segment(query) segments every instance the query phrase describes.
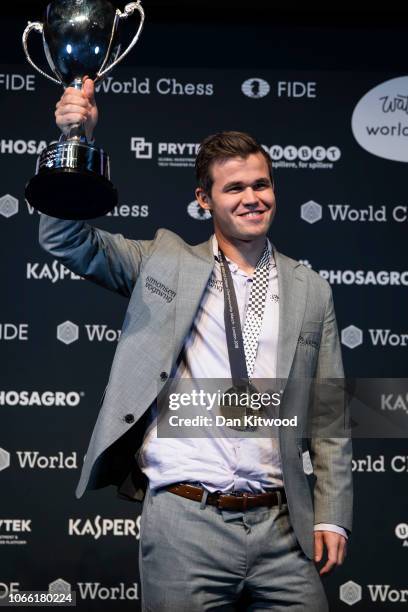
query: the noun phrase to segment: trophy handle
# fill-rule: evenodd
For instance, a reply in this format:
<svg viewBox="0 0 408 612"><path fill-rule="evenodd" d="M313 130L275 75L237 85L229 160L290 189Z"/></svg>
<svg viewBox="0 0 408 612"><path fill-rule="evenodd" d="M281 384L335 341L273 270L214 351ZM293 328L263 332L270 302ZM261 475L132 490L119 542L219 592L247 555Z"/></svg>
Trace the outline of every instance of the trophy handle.
<svg viewBox="0 0 408 612"><path fill-rule="evenodd" d="M36 65L29 55L27 43L28 37L31 31L34 30L42 35L43 31L43 24L39 22L29 22L23 33L22 40L23 48L27 59L31 66L36 70L42 75L53 82L59 85L62 85L62 82L56 79L49 75Z"/></svg>
<svg viewBox="0 0 408 612"><path fill-rule="evenodd" d="M126 19L133 14L136 9L140 14L140 23L135 36L127 48L108 66L104 68L108 57L108 53L104 63L96 75L95 82L99 81L119 63L121 62L137 42L141 33L143 27L145 16L144 11L140 3L140 0L136 2L132 2L126 5L123 13L118 8L116 11L114 26L112 32L112 36L109 47L110 49L117 23L121 19Z"/></svg>

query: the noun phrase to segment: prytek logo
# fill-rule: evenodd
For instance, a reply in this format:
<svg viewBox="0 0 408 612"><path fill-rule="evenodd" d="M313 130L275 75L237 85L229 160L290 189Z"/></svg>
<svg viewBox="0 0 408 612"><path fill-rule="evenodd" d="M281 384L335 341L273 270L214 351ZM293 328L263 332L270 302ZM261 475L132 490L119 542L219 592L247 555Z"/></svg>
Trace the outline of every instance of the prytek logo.
<svg viewBox="0 0 408 612"><path fill-rule="evenodd" d="M67 406L74 407L79 405L81 400L85 396L85 392L68 391L70 392L56 391L45 391L41 392L35 391L21 391L7 390L9 391L0 390L0 406L17 406Z"/></svg>
<svg viewBox="0 0 408 612"><path fill-rule="evenodd" d="M262 98L268 95L270 91L270 86L268 82L263 79L255 77L246 80L242 83L241 88L242 93L248 97L256 99Z"/></svg>
<svg viewBox="0 0 408 612"><path fill-rule="evenodd" d="M133 537L138 540L140 536L140 514L136 519L124 518L114 518L116 519L102 518L99 514L93 518L81 519L83 518L69 518L68 523L68 534L71 536L91 536L96 540L104 536L108 536Z"/></svg>
<svg viewBox="0 0 408 612"><path fill-rule="evenodd" d="M0 340L7 341L11 341L15 340L22 341L28 341L28 333L29 327L28 323L12 324L14 323L0 323Z"/></svg>
<svg viewBox="0 0 408 612"><path fill-rule="evenodd" d="M370 205L364 208L357 209L352 207L348 204L330 204L326 206L329 213L329 220L335 222L384 222L391 221L399 223L408 222L408 206L404 205L397 205L392 208L387 209L386 205L376 206ZM311 200L301 205L300 210L301 219L311 224L321 220L323 217L323 206L315 201Z"/></svg>
<svg viewBox="0 0 408 612"><path fill-rule="evenodd" d="M262 145L264 149L268 152L272 160L274 168L289 169L333 169L334 165L341 157L341 151L339 147L335 146L326 147L319 145L313 147L305 145L299 147L292 145L283 146L275 144L270 146Z"/></svg>
<svg viewBox="0 0 408 612"><path fill-rule="evenodd" d="M118 341L122 330L116 330L109 328L104 324L87 324L84 325L86 337L90 342L99 342L103 341L112 342ZM70 321L67 321L57 326L57 339L65 345L69 345L75 342L79 339L79 326Z"/></svg>
<svg viewBox="0 0 408 612"><path fill-rule="evenodd" d="M0 215L6 218L13 216L18 213L19 207L19 203L17 199L8 193L0 198Z"/></svg>
<svg viewBox="0 0 408 612"><path fill-rule="evenodd" d="M0 90L13 91L35 91L35 74L24 75L13 73L4 73L0 75Z"/></svg>
<svg viewBox="0 0 408 612"><path fill-rule="evenodd" d="M153 153L153 144L150 142L146 142L145 137L131 137L131 149L135 154L136 159L152 159Z"/></svg>
<svg viewBox="0 0 408 612"><path fill-rule="evenodd" d="M211 213L207 210L203 209L199 204L197 200L194 200L188 204L187 209L188 214L193 218L197 220L207 220L211 218Z"/></svg>
<svg viewBox="0 0 408 612"><path fill-rule="evenodd" d="M350 606L355 604L360 601L361 601L362 597L362 590L361 586L351 580L340 586L339 596L341 601L345 603Z"/></svg>
<svg viewBox="0 0 408 612"><path fill-rule="evenodd" d="M214 87L213 83L198 83L184 82L175 78L170 78L166 77L153 81L148 77L141 79L133 78L126 81L114 80L110 75L95 87L96 92L119 94L148 95L156 93L163 96L212 96L214 93Z"/></svg>
<svg viewBox="0 0 408 612"><path fill-rule="evenodd" d="M26 267L26 279L31 280L48 280L52 283L68 279L71 280L83 280L82 277L72 272L62 264L55 259L51 264L35 262L27 262Z"/></svg>
<svg viewBox="0 0 408 612"><path fill-rule="evenodd" d="M7 469L10 465L10 453L4 449L0 447L0 471Z"/></svg>
<svg viewBox="0 0 408 612"><path fill-rule="evenodd" d="M21 139L16 140L8 139L0 139L0 154L16 154L20 155L24 154L37 155L41 153L47 146L47 142L42 140L43 141L29 140L28 141Z"/></svg>
<svg viewBox="0 0 408 612"><path fill-rule="evenodd" d="M4 519L0 518L0 545L23 545L27 544L27 541L21 534L31 533L31 519Z"/></svg>
<svg viewBox="0 0 408 612"><path fill-rule="evenodd" d="M408 134L408 77L404 76L389 80L378 85L365 94L357 104L353 113L351 123L353 135L360 146L367 151L372 154L385 159L403 162L408 162L407 138Z"/></svg>
<svg viewBox="0 0 408 612"><path fill-rule="evenodd" d="M155 159L159 167L194 167L195 163L195 159L201 143L160 142L154 143L146 140L145 137L131 137L130 150L134 152L137 159Z"/></svg>
<svg viewBox="0 0 408 612"><path fill-rule="evenodd" d="M408 523L399 523L395 528L395 535L398 539L402 541L402 546L404 547L408 547Z"/></svg>
<svg viewBox="0 0 408 612"><path fill-rule="evenodd" d="M359 346L363 343L363 334L362 330L352 324L341 331L341 343L348 348L353 349Z"/></svg>

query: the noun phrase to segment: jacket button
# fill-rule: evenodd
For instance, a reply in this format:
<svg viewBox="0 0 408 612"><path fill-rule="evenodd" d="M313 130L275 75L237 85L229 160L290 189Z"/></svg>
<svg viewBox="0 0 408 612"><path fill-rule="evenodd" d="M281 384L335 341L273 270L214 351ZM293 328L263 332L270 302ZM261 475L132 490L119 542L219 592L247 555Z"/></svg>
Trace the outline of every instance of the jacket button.
<svg viewBox="0 0 408 612"><path fill-rule="evenodd" d="M124 417L124 421L129 424L134 422L134 416L131 414L126 414Z"/></svg>
<svg viewBox="0 0 408 612"><path fill-rule="evenodd" d="M166 381L168 378L168 373L164 371L160 373L160 377L161 381Z"/></svg>

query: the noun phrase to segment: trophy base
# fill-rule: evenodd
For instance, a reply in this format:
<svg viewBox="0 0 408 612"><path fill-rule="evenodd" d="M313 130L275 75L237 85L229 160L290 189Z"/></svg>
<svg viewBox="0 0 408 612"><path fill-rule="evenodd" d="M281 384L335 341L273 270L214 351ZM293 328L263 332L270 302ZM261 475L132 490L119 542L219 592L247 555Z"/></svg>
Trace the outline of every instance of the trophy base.
<svg viewBox="0 0 408 612"><path fill-rule="evenodd" d="M71 220L81 220L90 219L101 216L112 210L118 204L118 195L116 190L109 179L109 159L103 151L89 145L73 141L59 142L46 148L39 157L37 163L37 173L26 185L25 196L29 204L41 212L56 218Z"/></svg>

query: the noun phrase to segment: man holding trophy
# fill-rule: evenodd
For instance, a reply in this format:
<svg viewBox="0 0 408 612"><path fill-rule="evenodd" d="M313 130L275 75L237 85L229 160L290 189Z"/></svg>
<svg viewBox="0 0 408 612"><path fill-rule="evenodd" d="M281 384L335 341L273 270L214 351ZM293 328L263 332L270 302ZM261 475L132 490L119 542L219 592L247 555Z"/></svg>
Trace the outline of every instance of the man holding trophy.
<svg viewBox="0 0 408 612"><path fill-rule="evenodd" d="M294 436L282 430L278 438L158 438L155 417L157 390L173 378L229 378L241 366L251 379L343 378L340 347L330 287L317 274L275 250L267 238L276 207L270 157L250 135L238 132L223 132L203 140L196 162L197 182L196 198L203 209L211 211L215 232L206 243L191 247L169 230L159 230L153 240L132 240L97 229L84 221L64 220L41 214L40 241L44 248L76 273L131 299L102 405L87 452L77 492L79 498L86 489L115 484L121 497L136 500L144 499L139 556L143 609L156 612L196 612L216 609L233 610L243 590L249 595L249 610L285 610L319 612L329 608L315 563L328 556L320 570L321 576L344 561L352 511L351 442L346 438L311 438L309 449L316 479L313 501L302 464L302 447ZM85 79L81 90L68 86L56 107L56 123L64 134L68 134L73 124L83 124L87 138L91 142L98 118L92 79ZM225 304L228 293L237 325L235 339L241 351L235 355L230 341L232 319ZM168 293L149 291L151 279ZM298 397L300 405L309 399Z"/></svg>

